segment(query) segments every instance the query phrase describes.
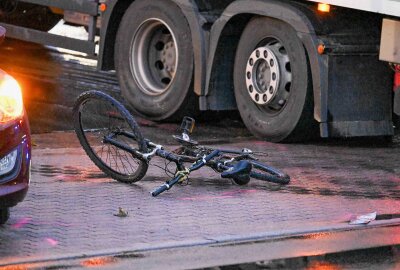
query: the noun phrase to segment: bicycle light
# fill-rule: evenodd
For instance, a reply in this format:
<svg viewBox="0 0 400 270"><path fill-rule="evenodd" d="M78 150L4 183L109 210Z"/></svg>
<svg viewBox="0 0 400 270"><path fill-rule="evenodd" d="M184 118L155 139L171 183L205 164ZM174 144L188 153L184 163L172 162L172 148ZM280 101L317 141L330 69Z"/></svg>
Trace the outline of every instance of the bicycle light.
<svg viewBox="0 0 400 270"><path fill-rule="evenodd" d="M186 116L185 116L182 121L181 126L180 128L183 133L191 135L190 134L192 133L195 126L195 120L193 118Z"/></svg>
<svg viewBox="0 0 400 270"><path fill-rule="evenodd" d="M9 75L4 72L0 71L0 123L8 122L16 118L20 117L23 113L23 103L21 89L17 81L13 77Z"/></svg>

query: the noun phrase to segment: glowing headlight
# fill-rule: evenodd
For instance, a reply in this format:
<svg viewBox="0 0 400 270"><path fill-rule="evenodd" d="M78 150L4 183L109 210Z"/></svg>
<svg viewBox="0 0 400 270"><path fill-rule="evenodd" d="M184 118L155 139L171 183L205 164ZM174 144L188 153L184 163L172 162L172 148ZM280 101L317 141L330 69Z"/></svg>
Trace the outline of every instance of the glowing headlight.
<svg viewBox="0 0 400 270"><path fill-rule="evenodd" d="M18 150L16 149L4 157L0 159L0 176L3 175L4 175L12 171L15 165L17 157L17 154Z"/></svg>
<svg viewBox="0 0 400 270"><path fill-rule="evenodd" d="M12 120L22 115L23 113L23 103L21 89L18 83L14 78L9 75L0 73L0 123L4 123Z"/></svg>

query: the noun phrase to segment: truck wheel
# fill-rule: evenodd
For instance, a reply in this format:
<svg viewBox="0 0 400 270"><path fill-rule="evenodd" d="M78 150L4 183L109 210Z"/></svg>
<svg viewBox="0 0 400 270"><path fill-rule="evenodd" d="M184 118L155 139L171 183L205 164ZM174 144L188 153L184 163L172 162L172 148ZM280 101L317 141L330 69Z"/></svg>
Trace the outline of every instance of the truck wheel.
<svg viewBox="0 0 400 270"><path fill-rule="evenodd" d="M160 0L138 0L130 5L122 20L118 31L115 54L115 65L122 94L137 113L152 120L179 120L183 113L190 115L197 110L197 100L192 90L193 68L193 51L190 30L186 19L179 7L170 1Z"/></svg>
<svg viewBox="0 0 400 270"><path fill-rule="evenodd" d="M0 225L5 224L9 218L10 217L10 213L9 208L0 208Z"/></svg>
<svg viewBox="0 0 400 270"><path fill-rule="evenodd" d="M250 21L243 32L237 48L234 70L234 87L237 105L242 118L248 129L257 136L273 142L302 140L315 136L315 125L313 117L313 106L310 69L305 51L301 41L297 38L295 30L284 22L270 18L257 17Z"/></svg>

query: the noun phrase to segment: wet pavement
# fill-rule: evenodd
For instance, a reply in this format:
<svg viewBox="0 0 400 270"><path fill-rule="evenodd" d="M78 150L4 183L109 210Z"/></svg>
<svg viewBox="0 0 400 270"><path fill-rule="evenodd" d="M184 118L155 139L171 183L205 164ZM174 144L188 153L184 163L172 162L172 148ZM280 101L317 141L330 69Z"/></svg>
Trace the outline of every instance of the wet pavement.
<svg viewBox="0 0 400 270"><path fill-rule="evenodd" d="M73 133L61 132L49 135L34 135L34 141L41 141L33 150L32 183L26 200L13 209L9 222L0 229L0 255L2 264L41 261L51 258L70 258L82 256L140 250L175 248L185 246L199 246L238 241L249 241L369 228L400 224L399 214L400 204L400 184L398 163L399 145L380 146L337 144L274 144L254 139L222 145L221 147L239 149L250 146L254 150L268 153L262 160L283 170L292 176L290 185L282 186L255 180L244 186L238 186L207 169L193 173L187 185L177 186L155 199L148 193L168 179L162 169L152 166L142 181L129 185L120 183L107 177L95 167L79 146ZM349 225L348 221L355 215L377 211L378 219L366 227ZM128 218L115 217L120 206L128 212ZM392 244L400 243L399 233L387 239ZM48 147L55 140L65 143L56 148ZM163 160L155 159L151 165L164 166ZM359 240L348 238L349 245Z"/></svg>
<svg viewBox="0 0 400 270"><path fill-rule="evenodd" d="M292 179L289 185L281 186L256 180L245 186L238 186L206 169L194 173L187 185L177 186L156 198L151 197L149 192L168 179L162 169L153 165L143 180L131 185L119 183L107 177L94 166L81 148L71 128L71 107L77 95L86 90L95 88L119 97L119 90L113 73L96 72L94 61L73 53L61 53L55 49L10 41L0 48L0 66L18 79L23 86L25 102L33 131L33 157L31 186L25 201L11 210L11 218L0 230L0 266L113 254L129 254L140 257L137 253L153 250L161 253L172 249L195 248L208 247L218 244L253 243L248 249L236 250L238 259L243 251L249 252L257 241L268 241L262 253L253 252L253 260L319 255L352 249L361 248L373 248L380 243L391 246L400 244L398 229L400 222L400 139L398 134L390 144L377 139L359 140L325 140L304 144L274 144L259 140L250 135L236 116L226 118L222 115L212 122L199 122L193 138L204 144L237 149L246 148L267 153L262 160L288 173ZM266 255L281 238L297 239L303 237L315 240L336 233L346 233L354 230L361 233L342 238L344 244L330 249L320 241L309 249L300 241L292 253L275 250L270 257ZM174 141L170 135L175 134L178 127L176 123L161 124L137 118L145 136L173 148ZM365 226L348 225L348 221L355 215L377 211L378 219ZM228 254L218 254L231 264L241 263ZM210 260L209 265L204 264L192 264L204 267L218 266L223 260ZM116 217L119 206L129 212L126 218ZM163 167L163 160L156 159L151 163ZM395 260L388 265L395 268L399 263ZM390 233L379 231L390 227Z"/></svg>

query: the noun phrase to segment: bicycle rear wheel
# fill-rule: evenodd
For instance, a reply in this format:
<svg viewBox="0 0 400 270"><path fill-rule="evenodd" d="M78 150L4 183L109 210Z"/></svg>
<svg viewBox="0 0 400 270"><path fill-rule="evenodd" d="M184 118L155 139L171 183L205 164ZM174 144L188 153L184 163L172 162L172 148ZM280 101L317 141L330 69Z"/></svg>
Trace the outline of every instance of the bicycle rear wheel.
<svg viewBox="0 0 400 270"><path fill-rule="evenodd" d="M143 153L147 152L146 144L137 124L131 115L123 105L110 96L99 91L92 90L84 93L79 96L73 108L73 118L75 131L82 147L93 162L105 173L114 179L122 182L129 183L138 181L146 174L148 167L147 162L134 155L130 152L119 147L112 143L108 142L107 138L111 138L118 143Z"/></svg>
<svg viewBox="0 0 400 270"><path fill-rule="evenodd" d="M253 178L265 181L281 184L288 184L290 181L290 176L282 172L275 168L266 165L260 162L253 160L248 160L253 166L252 165L252 170L250 173L250 177Z"/></svg>

